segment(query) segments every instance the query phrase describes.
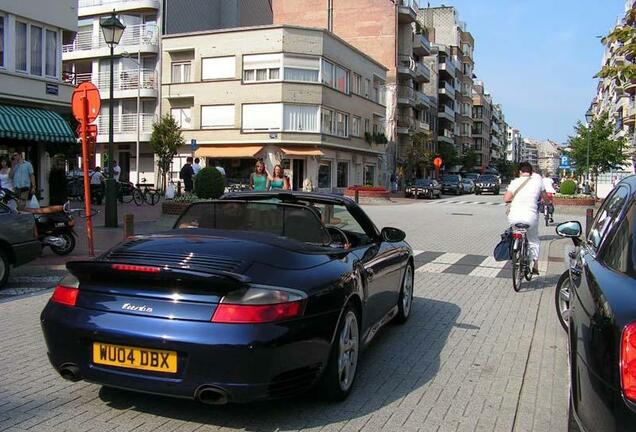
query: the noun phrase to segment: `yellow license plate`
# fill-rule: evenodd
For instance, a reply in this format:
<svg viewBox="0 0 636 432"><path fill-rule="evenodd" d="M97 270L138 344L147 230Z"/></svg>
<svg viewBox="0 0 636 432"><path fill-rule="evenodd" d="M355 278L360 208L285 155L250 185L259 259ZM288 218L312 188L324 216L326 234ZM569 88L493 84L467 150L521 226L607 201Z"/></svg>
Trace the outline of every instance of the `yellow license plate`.
<svg viewBox="0 0 636 432"><path fill-rule="evenodd" d="M159 372L173 373L177 373L177 353L173 351L160 350L125 346L94 342L93 345L93 363L103 365Z"/></svg>

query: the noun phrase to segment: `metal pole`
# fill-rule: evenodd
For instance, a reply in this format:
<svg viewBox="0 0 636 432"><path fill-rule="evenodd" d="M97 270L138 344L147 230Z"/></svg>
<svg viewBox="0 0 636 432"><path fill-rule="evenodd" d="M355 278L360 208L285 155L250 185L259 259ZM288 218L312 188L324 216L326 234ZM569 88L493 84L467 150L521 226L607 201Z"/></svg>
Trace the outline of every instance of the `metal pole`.
<svg viewBox="0 0 636 432"><path fill-rule="evenodd" d="M138 185L140 182L140 175L139 170L140 160L140 122L142 118L140 114L140 97L141 75L140 50L139 48L137 57L138 73L138 79L137 102L137 116L136 139L136 184Z"/></svg>
<svg viewBox="0 0 636 432"><path fill-rule="evenodd" d="M587 145L587 150L586 167L586 171L588 186L589 188L590 174L589 170L590 168L589 162L590 154L590 142L591 140L589 135L589 131L588 130Z"/></svg>
<svg viewBox="0 0 636 432"><path fill-rule="evenodd" d="M113 176L114 142L114 120L113 116L114 104L114 44L110 45L110 77L109 100L109 131L108 154L108 177L106 185L105 221L105 227L118 227L117 214L116 189L116 182Z"/></svg>

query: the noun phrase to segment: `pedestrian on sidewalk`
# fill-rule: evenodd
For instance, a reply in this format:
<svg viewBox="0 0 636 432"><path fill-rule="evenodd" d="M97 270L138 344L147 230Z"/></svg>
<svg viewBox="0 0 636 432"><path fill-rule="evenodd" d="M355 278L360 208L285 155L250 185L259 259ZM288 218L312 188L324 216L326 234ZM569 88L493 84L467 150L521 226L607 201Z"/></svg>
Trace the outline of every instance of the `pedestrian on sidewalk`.
<svg viewBox="0 0 636 432"><path fill-rule="evenodd" d="M118 166L117 161L114 160L113 163L113 178L118 182L119 182L121 173L121 169L119 165Z"/></svg>
<svg viewBox="0 0 636 432"><path fill-rule="evenodd" d="M12 192L14 191L13 184L11 177L11 169L7 160L3 158L0 161L0 187L6 189L10 190Z"/></svg>
<svg viewBox="0 0 636 432"><path fill-rule="evenodd" d="M544 184L541 176L537 175L533 175L533 169L531 164L527 162L523 162L519 164L519 176L511 182L503 198L504 202L510 204L510 210L508 216L508 221L511 226L519 223L528 225L527 236L529 245L529 249L533 262L532 274L539 274L538 264L540 253L540 242L538 230L538 221L539 217L538 208L538 204L541 199L547 199Z"/></svg>
<svg viewBox="0 0 636 432"><path fill-rule="evenodd" d="M391 192L396 193L398 190L398 178L396 173L394 172L393 171L390 178L391 188Z"/></svg>
<svg viewBox="0 0 636 432"><path fill-rule="evenodd" d="M36 190L36 186L33 167L31 163L23 159L21 153L15 152L13 156L13 165L10 171L10 175L18 200L18 209L23 210L31 196L35 194Z"/></svg>
<svg viewBox="0 0 636 432"><path fill-rule="evenodd" d="M250 176L250 189L256 191L267 191L269 188L269 177L264 164L263 160L258 160L255 165L255 170Z"/></svg>
<svg viewBox="0 0 636 432"><path fill-rule="evenodd" d="M194 159L194 163L192 166L193 172L195 176L199 173L202 168L202 167L200 164L200 158L196 158Z"/></svg>
<svg viewBox="0 0 636 432"><path fill-rule="evenodd" d="M180 179L184 181L184 188L186 193L193 193L193 183L194 171L192 165L193 161L193 157L187 157L186 164L182 167L179 175Z"/></svg>
<svg viewBox="0 0 636 432"><path fill-rule="evenodd" d="M104 192L105 177L102 173L101 167L97 166L94 171L94 172L90 174L90 183L91 195L92 199L96 205L101 205L103 200Z"/></svg>

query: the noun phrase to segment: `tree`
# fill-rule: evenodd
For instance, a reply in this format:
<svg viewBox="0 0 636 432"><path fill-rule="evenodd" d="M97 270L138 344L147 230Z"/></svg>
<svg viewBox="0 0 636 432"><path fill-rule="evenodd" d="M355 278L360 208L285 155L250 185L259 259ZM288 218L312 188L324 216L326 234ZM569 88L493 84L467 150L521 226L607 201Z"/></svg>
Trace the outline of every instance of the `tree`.
<svg viewBox="0 0 636 432"><path fill-rule="evenodd" d="M515 162L508 161L505 157L497 161L496 166L498 171L503 178L509 179L515 176L515 174L518 169L518 164Z"/></svg>
<svg viewBox="0 0 636 432"><path fill-rule="evenodd" d="M469 171L473 169L477 164L477 154L471 149L467 149L464 153L461 159L461 162L464 170Z"/></svg>
<svg viewBox="0 0 636 432"><path fill-rule="evenodd" d="M170 114L162 116L159 122L153 124L153 128L150 143L155 154L157 156L159 172L162 179L162 189L165 190L166 184L166 177L173 159L177 153L179 148L185 144L180 128L176 121Z"/></svg>
<svg viewBox="0 0 636 432"><path fill-rule="evenodd" d="M453 167L459 164L459 160L455 149L453 145L445 142L439 142L438 154L441 158L446 169Z"/></svg>
<svg viewBox="0 0 636 432"><path fill-rule="evenodd" d="M609 120L608 113L604 113L592 121L589 127L579 121L575 128L576 134L568 139L569 149L568 153L571 159L575 164L579 174L587 173L588 169L594 176L596 182L598 174L604 172L617 168L623 164L625 160L625 156L623 152L626 145L625 139L613 139L614 131L614 126ZM589 168L588 165L588 145L589 147Z"/></svg>
<svg viewBox="0 0 636 432"><path fill-rule="evenodd" d="M412 144L409 148L407 153L406 176L407 180L412 180L414 176L417 176L418 167L422 173L431 163L433 154L426 148L430 142L431 138L430 134L424 133L416 133L412 139Z"/></svg>
<svg viewBox="0 0 636 432"><path fill-rule="evenodd" d="M615 43L619 44L614 50L615 54L632 58L636 57L636 29L629 24L625 24L614 28L612 32L602 39L602 43L608 47ZM626 62L622 64L606 64L595 77L600 78L609 78L617 80L619 84L623 84L636 78L636 65L630 62ZM628 14L627 21L632 23L636 18L636 10L632 9Z"/></svg>

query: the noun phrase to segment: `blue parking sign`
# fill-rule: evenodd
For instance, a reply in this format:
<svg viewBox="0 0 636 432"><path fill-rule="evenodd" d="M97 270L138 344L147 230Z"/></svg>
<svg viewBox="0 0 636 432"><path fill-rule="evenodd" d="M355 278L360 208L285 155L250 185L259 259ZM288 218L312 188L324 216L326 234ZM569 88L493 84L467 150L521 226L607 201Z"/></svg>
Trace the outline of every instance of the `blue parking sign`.
<svg viewBox="0 0 636 432"><path fill-rule="evenodd" d="M569 156L565 155L562 155L560 158L560 163L559 168L562 169L569 169L571 168Z"/></svg>
<svg viewBox="0 0 636 432"><path fill-rule="evenodd" d="M191 149L193 152L197 150L198 148L198 147L196 139L191 139Z"/></svg>

